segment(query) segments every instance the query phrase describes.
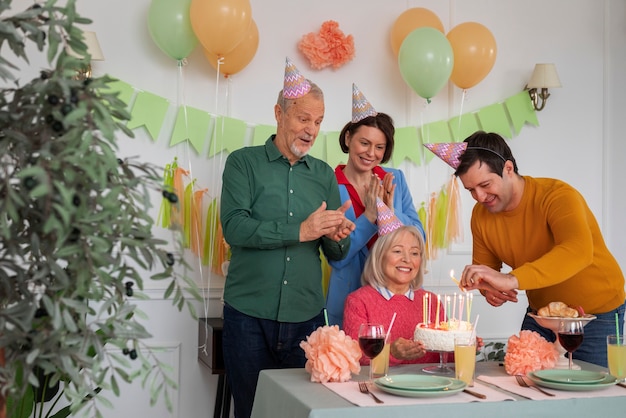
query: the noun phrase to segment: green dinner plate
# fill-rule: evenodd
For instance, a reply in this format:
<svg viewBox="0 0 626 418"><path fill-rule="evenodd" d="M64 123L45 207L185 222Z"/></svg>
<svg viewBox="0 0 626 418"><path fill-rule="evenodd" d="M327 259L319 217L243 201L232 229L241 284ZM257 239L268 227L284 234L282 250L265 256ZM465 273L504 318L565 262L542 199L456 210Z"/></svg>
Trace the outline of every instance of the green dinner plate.
<svg viewBox="0 0 626 418"><path fill-rule="evenodd" d="M535 372L530 372L526 375L532 382L539 386L543 386L543 387L568 391L588 391L604 389L613 386L618 382L616 378L610 375L604 375L604 380L594 383L582 384L562 383L543 380L535 375Z"/></svg>
<svg viewBox="0 0 626 418"><path fill-rule="evenodd" d="M452 395L462 391L467 386L463 381L455 379L448 379L452 382L449 386L435 390L425 390L403 389L395 388L382 385L377 381L380 379L376 379L374 383L379 389L385 392L399 396L419 398L428 398L443 397Z"/></svg>
<svg viewBox="0 0 626 418"><path fill-rule="evenodd" d="M601 382L605 380L606 374L591 371L581 370L553 369L549 369L547 370L540 370L534 372L535 377L547 381L568 384L592 384Z"/></svg>
<svg viewBox="0 0 626 418"><path fill-rule="evenodd" d="M399 375L390 375L376 379L376 384L394 389L405 390L430 391L443 389L450 386L453 383L451 379L442 377L414 374L403 374Z"/></svg>

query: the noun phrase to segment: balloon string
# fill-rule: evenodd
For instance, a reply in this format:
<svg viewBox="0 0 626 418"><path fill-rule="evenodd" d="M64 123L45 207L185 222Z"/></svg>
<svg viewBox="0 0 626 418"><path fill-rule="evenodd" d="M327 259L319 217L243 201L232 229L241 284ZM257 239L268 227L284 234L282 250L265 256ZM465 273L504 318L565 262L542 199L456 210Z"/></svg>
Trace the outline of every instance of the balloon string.
<svg viewBox="0 0 626 418"><path fill-rule="evenodd" d="M178 60L177 97L178 104L177 108L182 109L185 129L185 139L183 149L188 165L188 171L189 175L192 180L192 190L195 183L195 179L192 168L190 148L189 117L186 104L185 89L185 82L184 67L186 64L186 59ZM201 283L205 283L205 271L202 265L202 259L198 255L198 271ZM205 317L208 317L209 305L209 299L208 295L204 294L203 299ZM193 235L195 240L196 248L200 248L201 231L197 230ZM192 198L190 202L191 206L191 212L195 211L201 213L200 208L194 207L198 204L197 200ZM192 223L191 228L196 228L200 229L202 225ZM207 284L206 288L210 288L210 276L206 278ZM204 292L205 285L202 290Z"/></svg>
<svg viewBox="0 0 626 418"><path fill-rule="evenodd" d="M214 266L215 261L214 258L217 245L224 245L221 243L217 243L218 231L219 197L216 191L220 190L218 180L220 176L222 164L220 158L220 164L213 164L213 172L210 178L215 182L210 189L210 193L213 198L211 204L213 210L209 211L210 216L206 220L208 227L208 256L207 258L209 267L210 275L214 274L216 268L222 266ZM218 134L217 127L218 123L224 124L223 117L220 116L220 81L221 67L224 61L224 57L218 57L217 64L215 86L215 103L214 107L215 113L215 117L212 130L210 155L215 156L218 149L221 149L223 136ZM208 287L204 290L208 293L211 289ZM205 311L205 316L208 317L208 312ZM208 300L207 296L204 300Z"/></svg>
<svg viewBox="0 0 626 418"><path fill-rule="evenodd" d="M420 114L420 127L422 142L422 144L431 142L430 141L430 129L426 127L425 116L430 104L426 101L423 107L423 110ZM422 145L420 151L425 174L424 179L426 195L425 199L426 205L427 209L430 198L429 199L430 177L430 171L429 166L426 162L426 155L424 151L424 146ZM430 223L430 211L426 210L426 221L423 226L426 236L426 245L428 249L431 245L432 241L432 228L429 227ZM424 273L429 275L431 262L430 251L426 251L429 253L426 258L426 263Z"/></svg>
<svg viewBox="0 0 626 418"><path fill-rule="evenodd" d="M462 117L463 113L463 109L466 95L467 89L463 89L462 94L460 110L459 117L458 128L456 142L460 142L461 140L460 136L461 134Z"/></svg>

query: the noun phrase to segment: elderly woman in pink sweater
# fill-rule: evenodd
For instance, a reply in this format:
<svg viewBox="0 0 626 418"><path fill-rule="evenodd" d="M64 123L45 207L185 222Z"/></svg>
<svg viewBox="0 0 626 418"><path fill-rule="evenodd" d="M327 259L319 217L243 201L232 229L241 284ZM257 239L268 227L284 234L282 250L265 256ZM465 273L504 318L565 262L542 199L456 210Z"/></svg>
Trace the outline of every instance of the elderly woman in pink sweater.
<svg viewBox="0 0 626 418"><path fill-rule="evenodd" d="M367 322L381 323L387 327L395 312L397 315L389 337L390 345L390 366L401 364L424 363L434 363L439 361L439 354L426 351L422 342L413 340L414 331L417 324L424 322L423 313L424 294L428 293L429 297L436 298L434 294L423 289L423 261L425 254L425 247L421 232L415 226L402 226L380 237L372 248L366 262L362 276L363 287L347 295L344 311L344 332L357 340L359 324ZM436 318L436 304L432 304L430 318ZM369 365L369 359L363 355L360 364ZM443 307L440 307L439 317L444 318ZM478 347L483 346L482 339L478 338Z"/></svg>

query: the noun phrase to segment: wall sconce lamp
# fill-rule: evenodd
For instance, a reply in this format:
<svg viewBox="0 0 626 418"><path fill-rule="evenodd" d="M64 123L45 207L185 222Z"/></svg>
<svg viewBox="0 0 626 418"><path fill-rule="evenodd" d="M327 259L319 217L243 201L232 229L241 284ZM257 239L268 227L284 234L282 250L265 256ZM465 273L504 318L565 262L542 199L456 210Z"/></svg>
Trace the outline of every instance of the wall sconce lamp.
<svg viewBox="0 0 626 418"><path fill-rule="evenodd" d="M526 86L528 90L534 109L540 111L544 108L547 100L550 95L548 92L548 88L558 88L562 87L557 73L555 65L550 63L551 64L536 64L530 80ZM540 93L537 89L541 89Z"/></svg>
<svg viewBox="0 0 626 418"><path fill-rule="evenodd" d="M92 73L91 61L104 61L104 56L101 49L95 32L89 31L83 31L84 42L87 47L87 54L89 57L82 56L75 52L69 47L67 49L68 54L80 59L90 58L88 62L77 71L76 79L83 80L91 77Z"/></svg>

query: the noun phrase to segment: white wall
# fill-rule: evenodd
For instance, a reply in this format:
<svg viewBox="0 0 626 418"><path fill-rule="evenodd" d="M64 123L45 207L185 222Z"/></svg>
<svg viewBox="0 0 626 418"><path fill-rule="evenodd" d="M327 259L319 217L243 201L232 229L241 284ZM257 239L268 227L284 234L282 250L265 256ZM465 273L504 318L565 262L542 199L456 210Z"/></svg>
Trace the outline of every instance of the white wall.
<svg viewBox="0 0 626 418"><path fill-rule="evenodd" d="M397 127L414 126L458 116L462 108L466 112L502 101L522 90L537 62L555 62L564 88L552 90L546 109L538 113L540 127L525 126L520 134L509 141L523 174L558 177L572 184L583 193L602 226L610 248L622 265L626 265L626 250L622 243L626 228L626 208L621 169L626 150L620 123L626 112L625 96L626 50L626 6L622 0L527 0L523 2L491 0L435 1L319 0L312 2L277 0L251 0L253 17L259 29L260 44L254 60L243 71L227 80L217 77L199 47L188 57L188 64L179 72L175 62L156 47L146 27L149 0L78 1L81 13L95 21L88 29L96 31L106 60L92 64L96 75L107 73L137 88L170 99L173 108L179 103L244 120L252 124L274 124L272 108L282 81L285 56L291 57L303 74L323 87L326 97L326 114L322 130L338 131L350 117L351 85L354 81L378 110L393 115ZM389 30L400 13L410 7L425 7L438 14L447 31L465 21L479 21L493 32L498 48L496 63L490 74L462 98L462 92L450 83L427 106L403 81L389 43ZM147 328L154 334L153 345L164 347L178 374L180 387L173 415L160 406L149 411L152 417L200 418L212 414L217 380L197 363L197 324L159 299L160 289L151 284L153 301L138 303L150 318ZM170 117L157 141L150 140L143 129L136 130L136 139L122 141L122 155L136 155L164 166L176 155L191 171L201 185L209 187L211 196L218 196L224 154L210 160L181 145L169 149L167 131L173 122ZM356 59L339 69L312 70L295 46L303 34L318 30L323 21L336 19L344 32L355 36ZM467 223L472 202L467 193L462 191L466 224L465 241L430 263L426 286L439 293L455 291L448 275L451 268L458 272L471 261L471 239ZM479 333L484 337L505 339L518 332L525 303L494 309L476 297L473 310L481 315ZM451 173L437 160L425 168L406 162L401 166L409 179L416 206L439 188ZM206 289L207 301L199 310L210 316L220 315L223 278L211 274L190 257L198 282ZM129 416L147 404L140 388L130 388L115 402L117 410L105 413L108 417ZM37 69L34 64L25 74ZM170 236L165 230L157 233Z"/></svg>

